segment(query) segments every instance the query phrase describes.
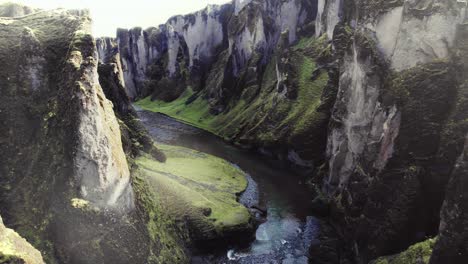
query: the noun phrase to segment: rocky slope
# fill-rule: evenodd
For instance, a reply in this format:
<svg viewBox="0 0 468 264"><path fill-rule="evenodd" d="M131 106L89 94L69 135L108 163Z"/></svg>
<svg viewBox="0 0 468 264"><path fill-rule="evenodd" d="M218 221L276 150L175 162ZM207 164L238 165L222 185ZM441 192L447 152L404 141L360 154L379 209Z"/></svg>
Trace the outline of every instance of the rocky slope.
<svg viewBox="0 0 468 264"><path fill-rule="evenodd" d="M127 89L132 98L146 98L136 103L146 109L164 113L203 128L236 143L252 147L304 166L315 167L318 173L312 180L328 204L331 221L347 243L333 258L365 263L384 255L396 254L416 243L438 236L430 263L464 263L468 259L463 241L467 239L462 225L465 203L463 197L454 198L463 190L463 156L459 159L467 129L466 119L467 11L466 3L454 0L384 1L342 1L338 0L300 1L260 1L252 0L211 7L191 15L174 17L158 28L119 30L114 45L120 50Z"/></svg>

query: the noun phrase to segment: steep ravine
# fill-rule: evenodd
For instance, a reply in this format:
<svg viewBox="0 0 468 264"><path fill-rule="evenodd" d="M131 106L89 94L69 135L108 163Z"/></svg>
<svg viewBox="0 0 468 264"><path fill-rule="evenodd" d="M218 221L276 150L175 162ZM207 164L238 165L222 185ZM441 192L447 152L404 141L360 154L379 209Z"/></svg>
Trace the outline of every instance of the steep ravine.
<svg viewBox="0 0 468 264"><path fill-rule="evenodd" d="M158 149L138 119L124 88L118 51L103 60L98 60L95 40L90 33L91 20L88 11L58 9L49 11L40 10L27 14L10 13L12 17L0 17L0 77L1 97L7 103L0 107L0 120L5 129L1 129L0 198L0 211L7 227L13 228L16 232L1 226L0 263L43 263L84 263L188 263L190 258L189 248L199 241L208 243L222 239L230 241L240 236L249 237L255 223L247 208L237 202L237 195L246 188L247 180L234 166L222 160L198 153L186 158L183 149ZM187 201L193 204L180 204L184 209L191 208L191 213L179 220L165 201L171 192L162 192L161 183L174 178L178 181L169 182L168 187L179 181L180 188L189 188L187 182L194 184ZM185 196L177 188L173 194L178 199ZM190 170L192 165L200 167L199 173ZM204 173L202 168L212 168L211 173ZM10 10L10 3L0 7ZM180 170L180 164L185 164L186 170ZM153 185L151 179L161 180Z"/></svg>
<svg viewBox="0 0 468 264"><path fill-rule="evenodd" d="M118 29L116 38L95 38L91 34L91 18L88 11L62 9L45 11L14 4L0 4L0 125L0 228L0 263L214 263L218 262L261 263L267 261L289 263L424 263L429 264L468 263L467 201L466 197L468 113L468 35L467 2L457 0L235 0L222 6L213 5L192 14L172 17L166 24L146 29ZM266 213L262 204L252 206L242 194L251 193L253 186L265 195ZM206 130L207 134L169 118ZM305 173L299 181L294 170ZM137 113L131 103L145 110Z"/></svg>
<svg viewBox="0 0 468 264"><path fill-rule="evenodd" d="M450 188L457 171L466 129L466 2L453 0L387 1L267 1L237 1L221 6L212 6L196 13L172 18L159 28L119 30L115 40L111 40L122 54L126 82L132 82L129 87L136 87L132 96L142 108L168 115L211 132L228 141L301 166L315 169L310 179L319 191L314 203L319 204L321 213L325 212L336 231L347 243L323 263L347 260L358 263L367 263L381 256L394 254L409 249L399 257L381 259L381 261L412 262L409 255L428 263L434 244L437 249L430 263L464 263L468 258L462 241L451 254L440 254L443 239L437 240L438 233L454 229L446 228L447 208ZM450 213L451 223L456 223L464 214ZM200 43L198 38L192 38L194 31L209 41ZM410 250L424 247L420 258ZM464 233L458 226L459 234L451 233L459 240Z"/></svg>

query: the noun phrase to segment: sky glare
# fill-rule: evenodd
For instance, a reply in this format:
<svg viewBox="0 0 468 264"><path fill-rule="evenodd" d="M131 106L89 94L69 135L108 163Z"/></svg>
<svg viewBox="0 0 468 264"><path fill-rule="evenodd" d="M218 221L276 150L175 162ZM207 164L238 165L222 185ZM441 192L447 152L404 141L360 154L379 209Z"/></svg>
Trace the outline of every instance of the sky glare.
<svg viewBox="0 0 468 264"><path fill-rule="evenodd" d="M0 0L0 3L7 2L16 2L31 6L45 9L64 8L85 8L90 9L93 20L93 31L96 36L115 36L115 32L117 27L128 28L139 26L145 28L151 26L156 26L166 22L170 16L190 13L204 8L209 4L221 4L229 2L231 0Z"/></svg>

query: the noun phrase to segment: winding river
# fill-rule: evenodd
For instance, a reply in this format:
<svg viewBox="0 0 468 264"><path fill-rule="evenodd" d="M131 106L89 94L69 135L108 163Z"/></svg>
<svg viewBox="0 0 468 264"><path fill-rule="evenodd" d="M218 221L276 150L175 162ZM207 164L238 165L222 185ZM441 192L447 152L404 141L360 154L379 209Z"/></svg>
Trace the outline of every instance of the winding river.
<svg viewBox="0 0 468 264"><path fill-rule="evenodd" d="M224 159L239 167L246 173L250 185L239 201L248 206L256 203L259 208L265 208L267 212L266 221L259 226L255 234L256 239L247 247L241 248L234 246L194 257L192 263L263 263L304 264L308 263L308 249L311 243L317 243L315 238L318 231L318 220L309 214L310 210L310 191L305 183L305 177L282 165L261 155L229 145L221 139L209 133L177 121L169 117L160 114L137 109L139 117L156 142L173 145L182 146L214 155Z"/></svg>

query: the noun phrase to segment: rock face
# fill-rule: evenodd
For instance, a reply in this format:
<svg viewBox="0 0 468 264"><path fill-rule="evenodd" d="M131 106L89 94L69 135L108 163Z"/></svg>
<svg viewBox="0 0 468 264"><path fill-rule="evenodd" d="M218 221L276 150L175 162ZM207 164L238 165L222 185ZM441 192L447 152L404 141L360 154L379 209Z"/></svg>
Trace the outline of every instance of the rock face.
<svg viewBox="0 0 468 264"><path fill-rule="evenodd" d="M361 1L343 5L342 20L334 29L333 42L340 67L339 88L329 127L327 152L328 160L323 187L332 202L331 212L341 233L355 243L349 251L359 263L366 263L379 256L397 253L410 245L437 234L441 204L450 191L445 192L445 187L452 175L452 169L460 152L466 128L463 120L466 76L464 72L466 61L465 26L466 16L465 7L454 1L388 1L382 4L371 1ZM344 30L354 30L352 38L347 40L336 34ZM453 263L460 263L468 259L463 255ZM451 252L447 247L439 252ZM328 24L321 27L328 29Z"/></svg>
<svg viewBox="0 0 468 264"><path fill-rule="evenodd" d="M36 264L43 264L44 262L40 252L29 244L26 240L18 235L14 230L6 228L3 224L1 217L0 218L0 263L13 263Z"/></svg>
<svg viewBox="0 0 468 264"><path fill-rule="evenodd" d="M78 180L82 197L96 203L105 208L116 208L123 211L133 208L133 194L130 184L130 173L122 147L120 131L112 106L111 102L107 100L99 84L99 78L97 70L97 62L94 49L83 55L80 50L71 52L71 60L83 80L75 83L80 92L76 95L82 108L79 113L78 141L74 159L75 171L75 176ZM85 32L78 31L75 36L80 42L85 36Z"/></svg>
<svg viewBox="0 0 468 264"><path fill-rule="evenodd" d="M459 158L454 170L452 177L448 185L447 195L442 208L441 215L440 232L430 263L464 263L468 258L468 248L466 243L467 233L466 225L468 208L468 201L466 197L467 190L466 189L467 184L466 184L468 172L467 173L468 137L462 154Z"/></svg>
<svg viewBox="0 0 468 264"><path fill-rule="evenodd" d="M200 90L208 80L208 72L214 61L220 55L221 51L226 51L224 55L231 63L224 65L229 74L223 79L239 77L256 51L261 49L264 56L275 47L281 32L289 30L289 41L294 42L296 38L296 30L308 20L310 21L304 5L301 1L287 1L278 3L277 1L234 1L233 3L220 6L209 6L204 10L185 16L176 16L170 19L167 23L156 28L146 29L136 28L129 30L117 30L117 40L122 55L126 84L129 94L133 98L146 96L154 93L155 87L145 88L144 82L150 78L154 83L164 78L183 80L188 85L192 85L195 90ZM227 98L220 98L214 94L216 100L221 101Z"/></svg>

